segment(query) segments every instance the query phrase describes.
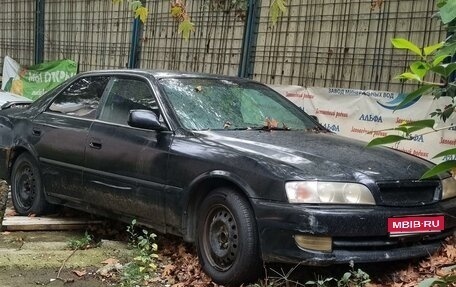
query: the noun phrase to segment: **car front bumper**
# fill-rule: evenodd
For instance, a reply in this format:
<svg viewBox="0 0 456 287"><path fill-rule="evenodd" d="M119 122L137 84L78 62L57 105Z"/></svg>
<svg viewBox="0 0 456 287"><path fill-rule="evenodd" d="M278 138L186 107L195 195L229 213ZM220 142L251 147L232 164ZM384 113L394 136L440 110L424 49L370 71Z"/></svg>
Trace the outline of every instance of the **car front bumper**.
<svg viewBox="0 0 456 287"><path fill-rule="evenodd" d="M321 266L340 263L347 263L352 261L356 263L369 262L392 261L425 256L437 250L441 245L443 239L453 234L456 228L456 198L431 205L418 207L358 206L322 206L296 205L258 200L253 200L254 208L258 226L263 261L271 262L298 263ZM389 236L387 222L390 217L417 215L438 215L445 215L445 230L438 233L419 234L395 236ZM332 251L328 252L305 250L298 247L294 239L296 235L324 236L332 238Z"/></svg>

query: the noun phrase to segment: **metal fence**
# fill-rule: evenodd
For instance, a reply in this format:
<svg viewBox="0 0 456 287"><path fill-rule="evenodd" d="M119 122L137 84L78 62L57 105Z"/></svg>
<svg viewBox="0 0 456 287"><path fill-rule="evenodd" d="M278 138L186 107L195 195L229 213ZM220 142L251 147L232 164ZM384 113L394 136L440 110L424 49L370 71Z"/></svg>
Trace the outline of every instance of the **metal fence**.
<svg viewBox="0 0 456 287"><path fill-rule="evenodd" d="M35 20L35 0L2 0L0 6L0 71L3 66L3 58L7 55L26 65L32 64L34 60L34 42Z"/></svg>
<svg viewBox="0 0 456 287"><path fill-rule="evenodd" d="M140 66L145 68L160 69L167 69L233 75L238 74L245 23L245 11L236 11L231 1L197 0L192 0L188 5L187 9L196 28L195 32L189 40L184 40L178 32L178 22L170 16L169 1L153 1L148 5L152 15L149 21L144 27L144 32L142 37Z"/></svg>
<svg viewBox="0 0 456 287"><path fill-rule="evenodd" d="M245 0L246 11L232 5L242 1L220 0L189 0L187 8L196 29L189 40L183 40L178 31L178 22L170 16L170 2L163 0L145 1L151 13L147 23L141 26L125 6L113 4L111 0L3 0L0 13L0 59L7 55L26 65L36 61L69 58L78 62L80 71L109 68L136 67L155 69L166 69L246 76L270 84L277 84L368 89L398 91L411 88L391 79L406 68L412 57L405 52L392 49L389 39L395 37L408 38L422 46L444 39L445 33L438 21L432 19L437 0L387 0L379 7L372 8L373 0L287 0L288 12L275 26L271 25L269 14L271 0ZM43 8L45 13L38 13Z"/></svg>
<svg viewBox="0 0 456 287"><path fill-rule="evenodd" d="M45 4L44 31L44 56L45 60L62 59L71 59L78 62L80 71L111 68L127 68L132 31L132 14L123 6L114 4L110 1L104 0L73 0L69 1L53 0L46 0Z"/></svg>
<svg viewBox="0 0 456 287"><path fill-rule="evenodd" d="M352 1L340 0L289 0L289 15L272 28L267 12L271 0L260 0L260 13L257 19L258 23L256 53L252 60L254 66L252 77L261 81L276 84L292 84L308 86L351 88L398 91L404 87L397 81L392 81L393 77L405 70L411 59L407 53L393 49L389 39L396 37L404 37L422 46L444 39L445 33L437 20L430 18L434 13L437 0L385 0L380 8L373 8L371 0Z"/></svg>

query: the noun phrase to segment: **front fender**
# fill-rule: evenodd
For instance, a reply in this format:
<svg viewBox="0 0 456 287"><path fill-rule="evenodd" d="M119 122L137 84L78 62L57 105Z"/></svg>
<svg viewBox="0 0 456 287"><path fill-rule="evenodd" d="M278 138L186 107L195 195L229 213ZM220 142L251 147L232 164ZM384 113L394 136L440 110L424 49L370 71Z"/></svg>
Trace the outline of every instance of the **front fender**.
<svg viewBox="0 0 456 287"><path fill-rule="evenodd" d="M1 117L0 120L0 179L8 179L9 161L12 148L13 144L12 143L12 138L13 134L11 122L7 118Z"/></svg>
<svg viewBox="0 0 456 287"><path fill-rule="evenodd" d="M28 142L21 136L17 136L20 135L27 134L27 131L22 130L21 132L17 132L18 128L26 129L24 125L13 125L9 118L4 117L0 117L0 179L5 179L9 181L11 169L15 158L21 153L26 151L30 153L34 157L38 160L38 155L33 145Z"/></svg>
<svg viewBox="0 0 456 287"><path fill-rule="evenodd" d="M182 194L181 205L183 208L181 221L182 220L181 230L185 240L192 243L195 239L196 226L198 210L199 205L208 193L215 188L225 186L235 188L244 194L248 201L250 202L253 197L255 197L255 193L251 186L241 177L228 171L220 170L212 170L214 171L207 172L200 175L192 181Z"/></svg>

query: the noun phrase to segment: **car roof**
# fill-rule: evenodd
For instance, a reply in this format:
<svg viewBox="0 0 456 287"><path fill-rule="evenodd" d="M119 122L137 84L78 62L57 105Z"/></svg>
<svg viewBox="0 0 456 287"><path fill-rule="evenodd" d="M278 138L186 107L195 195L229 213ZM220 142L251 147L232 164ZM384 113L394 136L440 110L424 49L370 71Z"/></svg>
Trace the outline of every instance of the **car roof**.
<svg viewBox="0 0 456 287"><path fill-rule="evenodd" d="M124 74L131 75L133 74L145 76L151 76L157 79L170 78L208 78L221 79L241 81L252 81L248 79L230 76L202 73L187 72L164 70L160 70L138 69L111 69L109 70L97 70L80 73L79 75L83 75L118 74L116 75Z"/></svg>

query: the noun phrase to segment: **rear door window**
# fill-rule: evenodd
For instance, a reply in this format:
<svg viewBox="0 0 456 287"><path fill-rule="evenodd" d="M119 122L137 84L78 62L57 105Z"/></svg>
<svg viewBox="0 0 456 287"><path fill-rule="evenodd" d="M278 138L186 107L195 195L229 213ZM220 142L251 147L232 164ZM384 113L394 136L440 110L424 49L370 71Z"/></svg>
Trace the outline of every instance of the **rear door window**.
<svg viewBox="0 0 456 287"><path fill-rule="evenodd" d="M105 76L92 76L90 77L84 77L77 80L64 90L57 96L49 107L47 111L72 116L91 119L95 119L97 114L99 103L110 77Z"/></svg>

